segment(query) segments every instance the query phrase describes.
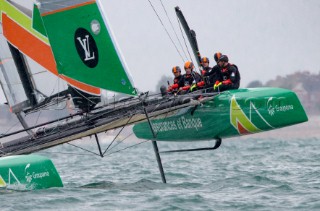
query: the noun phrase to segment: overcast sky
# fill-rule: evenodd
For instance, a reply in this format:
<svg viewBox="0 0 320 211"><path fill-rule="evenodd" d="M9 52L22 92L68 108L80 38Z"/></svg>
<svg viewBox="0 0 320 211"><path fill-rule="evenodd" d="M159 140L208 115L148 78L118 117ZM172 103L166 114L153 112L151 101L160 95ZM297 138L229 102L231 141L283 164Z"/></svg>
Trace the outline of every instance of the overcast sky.
<svg viewBox="0 0 320 211"><path fill-rule="evenodd" d="M264 82L279 75L285 75L300 70L308 70L317 74L320 70L320 0L225 0L221 1L211 0L162 0L168 11L178 33L180 32L173 7L179 4L191 28L196 31L201 55L209 57L213 62L213 55L215 51L220 51L228 55L232 63L238 64L241 75L241 86L245 87L251 80L260 80ZM166 74L171 75L171 67L175 65L184 65L149 4L148 0L137 0L133 1L121 0L108 0L103 2L113 29L137 86L145 90L152 89L161 75ZM164 21L168 30L172 31L163 11L159 0L152 0Z"/></svg>
<svg viewBox="0 0 320 211"><path fill-rule="evenodd" d="M208 57L212 62L214 52L220 51L229 56L230 61L238 66L241 74L241 87L245 87L250 81L257 80L266 81L274 78L278 75L284 76L299 70L308 70L314 73L320 72L320 0L315 0L199 0L162 0L178 34L183 42L174 9L179 4L191 28L196 31L201 54ZM162 75L171 75L171 68L175 65L183 66L183 62L151 7L148 0L101 0L114 33L134 80L136 86L141 90L155 90L155 86ZM151 0L178 47L180 46L166 17L159 0ZM4 94L0 93L0 102Z"/></svg>

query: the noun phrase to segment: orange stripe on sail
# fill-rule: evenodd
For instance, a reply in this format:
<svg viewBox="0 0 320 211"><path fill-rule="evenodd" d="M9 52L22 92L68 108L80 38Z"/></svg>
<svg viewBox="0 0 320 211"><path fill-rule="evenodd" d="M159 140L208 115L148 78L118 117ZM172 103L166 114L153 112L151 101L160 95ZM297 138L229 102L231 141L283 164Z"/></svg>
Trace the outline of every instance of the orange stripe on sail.
<svg viewBox="0 0 320 211"><path fill-rule="evenodd" d="M40 40L34 36L7 16L4 12L2 15L3 29L3 34L11 44L18 48L19 50L55 75L60 77L57 70L55 60L50 46ZM66 81L76 87L86 92L91 93L96 95L100 95L100 89L71 79Z"/></svg>
<svg viewBox="0 0 320 211"><path fill-rule="evenodd" d="M29 32L15 22L11 19L4 13L2 17L3 25L3 31L4 35L10 43L18 48L22 52L27 55L48 70L54 74L58 76L58 72L56 68L56 64L50 47L46 44L38 39Z"/></svg>
<svg viewBox="0 0 320 211"><path fill-rule="evenodd" d="M93 0L86 2L82 3L67 7L52 11L44 13L41 15L44 16L51 15L56 13L69 10L83 6L95 3L96 1L94 0Z"/></svg>
<svg viewBox="0 0 320 211"><path fill-rule="evenodd" d="M100 89L98 89L95 87L89 86L76 80L75 80L64 75L59 75L60 77L61 78L66 81L70 84L76 87L82 91L86 92L90 94L100 95L101 93Z"/></svg>

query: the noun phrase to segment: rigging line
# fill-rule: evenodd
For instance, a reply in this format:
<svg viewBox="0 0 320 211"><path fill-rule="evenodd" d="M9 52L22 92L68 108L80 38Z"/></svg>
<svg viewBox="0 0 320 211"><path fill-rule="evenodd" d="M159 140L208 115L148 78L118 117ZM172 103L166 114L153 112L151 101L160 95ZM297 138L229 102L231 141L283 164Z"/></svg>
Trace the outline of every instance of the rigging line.
<svg viewBox="0 0 320 211"><path fill-rule="evenodd" d="M31 74L31 76L33 76L44 73L48 73L47 72L45 69L44 71L42 71Z"/></svg>
<svg viewBox="0 0 320 211"><path fill-rule="evenodd" d="M67 143L67 144L80 149L82 150L90 153L96 155L100 157L100 155L96 153L91 151L78 146L70 143Z"/></svg>
<svg viewBox="0 0 320 211"><path fill-rule="evenodd" d="M40 117L42 111L39 111L37 119L34 125L37 125L38 123L38 121Z"/></svg>
<svg viewBox="0 0 320 211"><path fill-rule="evenodd" d="M55 103L50 103L52 104L47 103L49 104L46 104L46 106L39 107L39 108L33 111L28 113L28 114L35 113L39 111L41 112L42 111L59 111L63 110L68 106L64 105L66 106L59 108L48 108L51 106L55 105Z"/></svg>
<svg viewBox="0 0 320 211"><path fill-rule="evenodd" d="M36 140L38 139L33 137L32 139L33 141L29 144L24 145L22 148L17 148L16 150L10 151L13 153L18 152L20 150L26 149L30 147L35 147L33 146L44 144L42 143L34 143L34 141L38 141ZM52 132L47 134L44 130L45 135L48 136L54 133L54 130L56 130L57 126L51 131Z"/></svg>
<svg viewBox="0 0 320 211"><path fill-rule="evenodd" d="M45 103L46 102L43 106L41 106L33 111L28 113L27 115L26 113L26 116L30 114L35 113L42 109L42 108L46 108L48 106L52 106L48 104L51 103L52 103L52 105L56 102L52 102L51 100L51 102L47 99L45 99ZM54 87L56 87L58 83L58 91L59 93L59 77L57 77L57 79L55 81ZM55 90L55 88L53 88L50 95L49 96L49 97L52 96Z"/></svg>
<svg viewBox="0 0 320 211"><path fill-rule="evenodd" d="M9 131L20 123L20 121L18 121L12 125L6 132L1 134L0 139L1 137L1 136L5 135L9 132L11 132ZM24 132L26 132L25 130Z"/></svg>
<svg viewBox="0 0 320 211"><path fill-rule="evenodd" d="M132 135L134 134L132 133L129 134L129 135L122 140L120 141L108 150L110 151L116 147L120 144L122 143L128 138ZM108 157L108 154L107 155Z"/></svg>
<svg viewBox="0 0 320 211"><path fill-rule="evenodd" d="M184 34L181 27L181 23L178 17L177 18L179 23L179 27L183 38L184 40L185 45L187 49L187 51L190 57L190 60L193 62L191 63L195 64L189 51L189 49L187 45L186 38L185 40ZM201 77L201 73L200 68L198 71ZM197 70L196 66L194 65L194 68ZM194 76L193 78L195 79Z"/></svg>
<svg viewBox="0 0 320 211"><path fill-rule="evenodd" d="M173 40L164 24L161 19L154 7L150 0L148 0L152 8L156 15L157 15L158 19L162 25L166 32L172 43L175 47L176 50L180 56L180 57L184 63L184 59L176 45Z"/></svg>
<svg viewBox="0 0 320 211"><path fill-rule="evenodd" d="M40 127L51 124L59 122L57 121L59 120L54 120L52 121L51 121L44 123L31 127L27 128L30 129L34 129L38 127ZM11 134L6 134L2 136L0 136L0 138L3 138L5 135L5 137L13 135L24 132L26 132L26 130L22 129L24 130L20 130L13 132L9 133ZM61 120L69 119L71 117L79 116L83 114L84 113L76 113L78 114L73 114L73 115L62 118ZM16 124L18 123L20 122L16 122Z"/></svg>
<svg viewBox="0 0 320 211"><path fill-rule="evenodd" d="M96 105L98 104L96 103L85 96L81 93L80 92L79 90L74 87L70 85L70 87L74 90L85 99L90 102Z"/></svg>
<svg viewBox="0 0 320 211"><path fill-rule="evenodd" d="M179 25L180 31L182 35L184 42L185 45L188 53L191 61L194 63L192 59L191 55L189 51L189 49L187 45L186 38L185 40L184 34L181 27L181 23L178 17L177 18Z"/></svg>
<svg viewBox="0 0 320 211"><path fill-rule="evenodd" d="M58 93L59 91L59 83L60 79L58 75L53 88L50 95L49 96L49 97L52 96L55 90L54 86L55 87L58 86Z"/></svg>
<svg viewBox="0 0 320 211"><path fill-rule="evenodd" d="M53 98L49 100L51 101L47 100L47 103L45 103L42 105L33 110L28 112L26 115L27 115L38 112L38 111L47 110L63 110L65 109L67 105L64 106L64 107L57 109L59 108L55 109L49 109L49 107L55 105L56 103L57 105L60 99L62 101L67 98L65 97L55 97L57 98Z"/></svg>
<svg viewBox="0 0 320 211"><path fill-rule="evenodd" d="M121 129L112 141L108 146L107 149L103 152L103 156L107 151L117 138L123 130L128 124L134 115L135 114L131 115L131 116L126 123Z"/></svg>
<svg viewBox="0 0 320 211"><path fill-rule="evenodd" d="M178 41L181 48L183 52L185 57L188 58L185 51L179 38L173 25L171 19L170 19L168 14L166 8L165 8L163 3L162 0L160 0L161 4L163 8L170 23L171 27L173 30Z"/></svg>
<svg viewBox="0 0 320 211"><path fill-rule="evenodd" d="M130 148L140 145L149 141L150 140L146 140L144 141L143 141L139 143L135 144L125 148L118 150L108 154L107 156L110 156L112 154L119 153L117 152L123 151Z"/></svg>
<svg viewBox="0 0 320 211"><path fill-rule="evenodd" d="M29 113L34 113L39 112L38 117L34 125L34 126L38 124L38 120L40 116L42 111L47 110L58 110L56 109L49 109L49 107L55 105L59 105L60 99L60 78L59 76L56 80L54 87L58 86L58 95L56 99L57 99L56 101L52 101L52 98L49 102L49 100L42 106L41 106L33 111ZM48 135L53 134L58 127L59 130L59 126L57 123L55 126ZM61 117L62 119L61 114L58 117L57 122L59 123L61 120L60 121ZM53 95L55 88L53 88L49 97ZM65 108L63 108L59 110L63 110ZM33 146L32 144L31 146ZM62 100L61 101L62 103Z"/></svg>

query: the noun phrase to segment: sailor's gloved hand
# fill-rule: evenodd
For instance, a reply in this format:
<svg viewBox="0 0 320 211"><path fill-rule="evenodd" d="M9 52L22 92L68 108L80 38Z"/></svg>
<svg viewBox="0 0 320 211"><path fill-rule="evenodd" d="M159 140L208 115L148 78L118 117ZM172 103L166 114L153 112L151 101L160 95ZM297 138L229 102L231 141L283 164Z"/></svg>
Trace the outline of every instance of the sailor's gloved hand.
<svg viewBox="0 0 320 211"><path fill-rule="evenodd" d="M204 77L206 75L206 71L204 70L202 70L201 73Z"/></svg>
<svg viewBox="0 0 320 211"><path fill-rule="evenodd" d="M205 86L205 82L203 81L201 81L197 83L197 87L201 87Z"/></svg>
<svg viewBox="0 0 320 211"><path fill-rule="evenodd" d="M222 85L222 82L218 81L216 81L213 88L215 89L213 90L217 90L220 85Z"/></svg>
<svg viewBox="0 0 320 211"><path fill-rule="evenodd" d="M232 84L232 81L229 79L222 82L223 85L227 85Z"/></svg>
<svg viewBox="0 0 320 211"><path fill-rule="evenodd" d="M195 91L197 88L197 84L192 84L190 88L190 92Z"/></svg>
<svg viewBox="0 0 320 211"><path fill-rule="evenodd" d="M169 86L167 90L167 92L171 92L176 89L180 87L179 86L178 84L174 84L170 86Z"/></svg>
<svg viewBox="0 0 320 211"><path fill-rule="evenodd" d="M180 88L180 89L184 91L190 90L190 86L188 85Z"/></svg>

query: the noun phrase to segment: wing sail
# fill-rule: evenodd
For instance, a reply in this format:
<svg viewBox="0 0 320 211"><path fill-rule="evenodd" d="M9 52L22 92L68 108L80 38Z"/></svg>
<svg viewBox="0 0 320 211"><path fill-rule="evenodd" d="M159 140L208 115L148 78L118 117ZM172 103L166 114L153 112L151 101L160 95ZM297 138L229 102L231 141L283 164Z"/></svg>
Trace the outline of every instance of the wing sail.
<svg viewBox="0 0 320 211"><path fill-rule="evenodd" d="M78 81L97 87L113 91L132 95L136 94L132 81L127 73L127 68L120 54L105 17L103 17L98 3L94 0L67 0L63 1L59 0L53 0L49 1L43 0L39 0L38 6L49 40L57 65L57 69L58 73Z"/></svg>
<svg viewBox="0 0 320 211"><path fill-rule="evenodd" d="M0 36L1 50L0 54L1 64L0 82L2 86L11 109L15 113L31 108L45 98L68 89L68 84L79 91L76 92L82 92L96 98L100 96L100 88L78 81L58 73L56 62L49 42L46 33L40 13L37 7L32 4L30 8L25 8L14 1L0 0L0 12L1 32ZM60 77L64 80L59 80Z"/></svg>

